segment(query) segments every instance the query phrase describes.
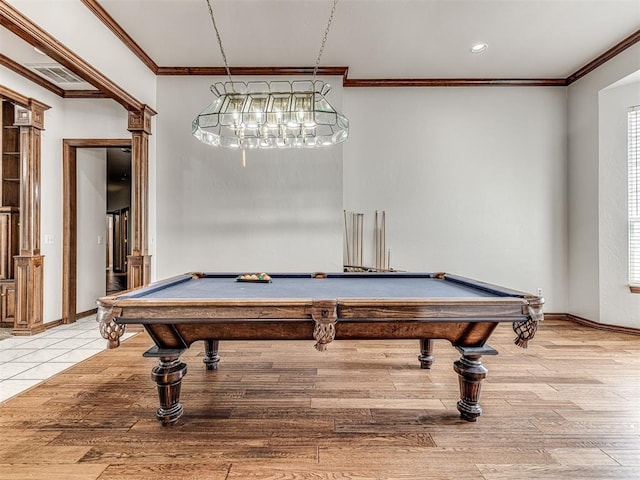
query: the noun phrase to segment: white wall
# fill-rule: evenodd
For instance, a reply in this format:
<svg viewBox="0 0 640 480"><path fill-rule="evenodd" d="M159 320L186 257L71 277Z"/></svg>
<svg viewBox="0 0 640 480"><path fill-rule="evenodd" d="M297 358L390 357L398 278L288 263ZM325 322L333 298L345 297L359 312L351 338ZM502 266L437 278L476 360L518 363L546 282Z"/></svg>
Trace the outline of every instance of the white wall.
<svg viewBox="0 0 640 480"><path fill-rule="evenodd" d="M247 167L242 167L241 152L213 148L198 141L191 135L191 121L214 99L209 90L213 78L191 77L158 77L157 159L157 191L156 278L191 271L340 271L342 263L342 146L310 150L246 151ZM329 99L339 109L341 102L341 88L336 88Z"/></svg>
<svg viewBox="0 0 640 480"><path fill-rule="evenodd" d="M52 107L45 112L45 129L42 133L41 164L41 252L44 257L44 308L43 317L45 323L60 320L62 312L62 294L61 290L62 268L62 140L66 138L130 138L130 134L127 130L127 112L118 104L111 100L63 99L36 85L4 67L0 67L0 84L28 97L32 97ZM54 244L44 244L44 235L53 235ZM83 302L96 301L94 297L85 299L78 299L78 306Z"/></svg>
<svg viewBox="0 0 640 480"><path fill-rule="evenodd" d="M640 104L640 81L628 85L601 91L599 97L599 195L600 199L599 212L600 322L610 324L640 327L640 295L631 293L628 286L629 247L628 240L628 183L627 114L629 107Z"/></svg>
<svg viewBox="0 0 640 480"><path fill-rule="evenodd" d="M566 292L566 93L564 88L487 87L483 88L403 88L346 89L344 93L344 111L351 121L351 135L344 148L344 209L365 213L367 252L364 263L373 262L372 233L374 210L385 210L387 218L387 246L391 251L391 267L413 271L446 271L534 293L541 287L547 301L546 312L566 312Z"/></svg>
<svg viewBox="0 0 640 480"><path fill-rule="evenodd" d="M77 267L77 311L81 312L90 310L96 307L95 299L105 295L106 289L106 236L107 232L106 215L106 150L102 148L96 149L82 148L77 150Z"/></svg>
<svg viewBox="0 0 640 480"><path fill-rule="evenodd" d="M601 319L602 283L600 265L600 255L609 245L600 246L600 212L615 207L610 198L600 192L600 170L606 167L600 163L599 128L599 92L616 82L640 69L640 44L636 44L568 87L568 123L569 127L568 144L568 170L569 174L568 193L569 197L568 210L569 243L568 248L569 272L568 284L569 288L568 312L595 321L623 321L628 325L631 321L636 327L640 327L640 320L617 320L613 318Z"/></svg>

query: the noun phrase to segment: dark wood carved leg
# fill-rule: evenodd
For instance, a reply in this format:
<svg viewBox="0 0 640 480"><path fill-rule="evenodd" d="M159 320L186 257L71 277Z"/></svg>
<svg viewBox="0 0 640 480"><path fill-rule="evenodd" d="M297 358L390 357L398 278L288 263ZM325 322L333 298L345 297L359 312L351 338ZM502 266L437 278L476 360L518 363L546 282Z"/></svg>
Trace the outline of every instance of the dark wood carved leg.
<svg viewBox="0 0 640 480"><path fill-rule="evenodd" d="M187 374L187 365L178 359L184 350L164 350L154 347L143 355L147 357L155 357L159 358L159 364L152 369L151 378L156 382L159 399L160 407L157 411L156 416L164 426L171 425L177 422L183 413L183 406L179 401L182 378Z"/></svg>
<svg viewBox="0 0 640 480"><path fill-rule="evenodd" d="M454 363L454 369L459 376L460 394L460 399L457 404L457 408L463 420L475 422L482 412L479 402L482 381L486 376L488 370L482 363L481 359L482 355L496 355L497 351L492 348L487 346L481 347L455 347L462 353L462 357Z"/></svg>
<svg viewBox="0 0 640 480"><path fill-rule="evenodd" d="M218 354L219 340L214 340L208 339L204 340L205 346L205 357L203 360L206 366L206 370L217 370L220 357Z"/></svg>
<svg viewBox="0 0 640 480"><path fill-rule="evenodd" d="M420 341L421 353L418 357L422 369L430 369L432 365L434 360L433 355L433 339L421 339Z"/></svg>

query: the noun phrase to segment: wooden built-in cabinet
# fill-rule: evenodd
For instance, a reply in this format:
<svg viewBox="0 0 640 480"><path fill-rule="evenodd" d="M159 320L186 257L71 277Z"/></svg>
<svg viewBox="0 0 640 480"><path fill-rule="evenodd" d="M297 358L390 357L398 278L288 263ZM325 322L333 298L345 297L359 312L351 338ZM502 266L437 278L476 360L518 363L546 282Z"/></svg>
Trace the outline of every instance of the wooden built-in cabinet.
<svg viewBox="0 0 640 480"><path fill-rule="evenodd" d="M19 127L15 125L15 108L12 102L3 100L0 112L1 120L0 138L2 158L0 165L0 327L13 327L15 311L14 258L19 252L20 158L20 132Z"/></svg>

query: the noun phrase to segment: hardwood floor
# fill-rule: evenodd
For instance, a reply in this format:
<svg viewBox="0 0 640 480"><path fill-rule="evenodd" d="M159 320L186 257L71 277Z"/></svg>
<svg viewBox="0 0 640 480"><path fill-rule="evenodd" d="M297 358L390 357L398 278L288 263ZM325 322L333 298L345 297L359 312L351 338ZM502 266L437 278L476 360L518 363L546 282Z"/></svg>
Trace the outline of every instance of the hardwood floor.
<svg viewBox="0 0 640 480"><path fill-rule="evenodd" d="M156 360L140 356L152 343L143 332L117 348L92 357L35 388L0 405L0 478L8 480L32 478L75 480L208 479L216 480L261 479L367 480L374 479L485 479L640 479L640 336L608 333L566 322L546 321L527 351L512 345L513 334L508 324L500 326L490 342L501 355L484 359L489 371L480 399L484 412L476 424L460 421L456 407L459 391L452 363L459 355L447 342L436 342L436 362L430 372L418 368L418 341L371 341L333 342L325 353L315 351L311 342L220 342L221 363L218 372L207 372L202 363L204 348L200 341L182 357L190 368L181 388L185 414L175 427L162 428L155 419L157 396L149 373Z"/></svg>

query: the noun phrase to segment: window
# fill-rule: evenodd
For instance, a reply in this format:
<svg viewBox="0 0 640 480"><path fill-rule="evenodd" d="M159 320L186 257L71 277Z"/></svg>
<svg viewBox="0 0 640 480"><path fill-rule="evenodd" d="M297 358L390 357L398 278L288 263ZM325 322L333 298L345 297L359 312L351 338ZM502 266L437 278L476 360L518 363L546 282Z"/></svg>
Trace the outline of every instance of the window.
<svg viewBox="0 0 640 480"><path fill-rule="evenodd" d="M630 107L628 114L628 196L629 240L629 280L632 292L640 293L640 106Z"/></svg>

